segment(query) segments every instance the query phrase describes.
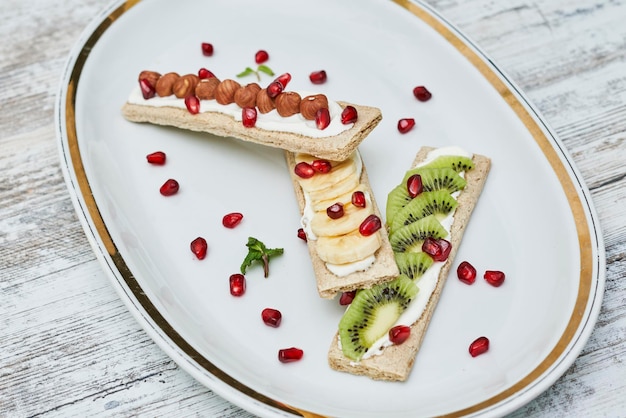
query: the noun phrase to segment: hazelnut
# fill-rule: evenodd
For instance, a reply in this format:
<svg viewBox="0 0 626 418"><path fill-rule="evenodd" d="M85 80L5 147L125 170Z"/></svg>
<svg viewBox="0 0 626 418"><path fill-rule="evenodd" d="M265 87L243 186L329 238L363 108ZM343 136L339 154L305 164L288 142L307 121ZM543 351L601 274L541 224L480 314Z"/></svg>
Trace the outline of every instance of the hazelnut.
<svg viewBox="0 0 626 418"><path fill-rule="evenodd" d="M218 84L215 90L215 99L219 104L226 105L234 102L234 97L235 93L241 86L236 80L228 79L223 81Z"/></svg>
<svg viewBox="0 0 626 418"><path fill-rule="evenodd" d="M161 97L165 97L169 96L173 94L172 88L177 79L180 77L178 73L172 72L165 74L158 79L155 86L156 94Z"/></svg>
<svg viewBox="0 0 626 418"><path fill-rule="evenodd" d="M251 83L237 90L234 95L234 100L237 105L242 108L249 107L256 107L256 97L261 88L257 83Z"/></svg>
<svg viewBox="0 0 626 418"><path fill-rule="evenodd" d="M195 88L199 81L199 77L194 74L187 74L177 79L172 88L174 95L178 98L184 98L190 95L195 93Z"/></svg>
<svg viewBox="0 0 626 418"><path fill-rule="evenodd" d="M195 90L195 94L199 99L204 100L211 100L215 98L215 90L217 86L220 82L220 80L214 77L209 78L201 80L196 86Z"/></svg>
<svg viewBox="0 0 626 418"><path fill-rule="evenodd" d="M275 108L274 99L270 98L268 94L266 89L261 89L257 94L256 101L256 105L259 111L264 114L269 112Z"/></svg>
<svg viewBox="0 0 626 418"><path fill-rule="evenodd" d="M328 101L325 95L321 94L314 94L316 95L307 96L301 100L300 105L300 111L303 117L308 120L315 120L315 117L318 110L322 108L328 108Z"/></svg>
<svg viewBox="0 0 626 418"><path fill-rule="evenodd" d="M299 113L300 109L301 97L298 93L294 92L284 92L275 97L275 103L276 109L280 116L287 117Z"/></svg>
<svg viewBox="0 0 626 418"><path fill-rule="evenodd" d="M145 79L149 82L151 86L155 88L158 80L161 76L161 74L157 72L145 70L139 74L138 81Z"/></svg>

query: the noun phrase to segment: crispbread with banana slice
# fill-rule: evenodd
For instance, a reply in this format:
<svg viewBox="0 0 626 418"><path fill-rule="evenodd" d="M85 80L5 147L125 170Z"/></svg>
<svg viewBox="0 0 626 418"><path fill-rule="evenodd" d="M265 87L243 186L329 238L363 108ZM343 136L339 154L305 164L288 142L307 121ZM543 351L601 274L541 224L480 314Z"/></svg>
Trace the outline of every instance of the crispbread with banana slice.
<svg viewBox="0 0 626 418"><path fill-rule="evenodd" d="M385 347L379 352L357 361L346 356L339 343L339 331L334 337L329 350L328 358L329 364L332 369L358 375L363 375L378 380L403 381L407 379L440 296L469 219L481 193L490 169L490 159L484 156L474 154L472 158L474 165L472 169L465 172L466 185L458 196L458 203L448 238L453 247L446 261L442 264L432 292L425 301L425 307L415 322L405 325L410 325L411 332L407 340L400 344L392 344ZM418 153L412 165L414 167L424 160L428 154L433 148L424 147ZM421 286L418 280L417 287Z"/></svg>

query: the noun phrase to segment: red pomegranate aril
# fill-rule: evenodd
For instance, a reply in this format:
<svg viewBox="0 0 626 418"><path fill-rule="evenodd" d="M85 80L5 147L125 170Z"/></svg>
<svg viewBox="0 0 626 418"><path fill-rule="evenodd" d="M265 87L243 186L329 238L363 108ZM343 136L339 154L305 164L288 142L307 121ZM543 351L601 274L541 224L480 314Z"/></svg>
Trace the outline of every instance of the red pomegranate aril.
<svg viewBox="0 0 626 418"><path fill-rule="evenodd" d="M149 79L140 79L139 83L143 98L147 100L155 96L156 90L155 92L155 87L147 80Z"/></svg>
<svg viewBox="0 0 626 418"><path fill-rule="evenodd" d="M381 219L375 214L371 214L362 222L359 228L360 234L364 236L369 236L381 229L382 225Z"/></svg>
<svg viewBox="0 0 626 418"><path fill-rule="evenodd" d="M364 208L366 207L367 201L366 203L366 198L364 192L360 191L355 191L352 195L351 200L352 204L357 207Z"/></svg>
<svg viewBox="0 0 626 418"><path fill-rule="evenodd" d="M343 204L338 202L328 207L326 211L328 216L332 219L337 219L341 218L344 214L344 209Z"/></svg>
<svg viewBox="0 0 626 418"><path fill-rule="evenodd" d="M257 64L261 64L265 62L269 59L269 55L267 51L263 50L259 50L255 55L255 61Z"/></svg>
<svg viewBox="0 0 626 418"><path fill-rule="evenodd" d="M339 303L341 306L345 306L351 304L356 294L356 290L352 291L343 292L341 295L339 299Z"/></svg>
<svg viewBox="0 0 626 418"><path fill-rule="evenodd" d="M476 270L468 261L462 261L457 268L457 276L459 280L466 284L470 285L474 283L476 278Z"/></svg>
<svg viewBox="0 0 626 418"><path fill-rule="evenodd" d="M415 125L415 120L412 118L403 118L398 121L397 128L400 133L404 134L410 131Z"/></svg>
<svg viewBox="0 0 626 418"><path fill-rule="evenodd" d="M246 281L244 275L238 273L230 276L229 279L230 292L232 296L236 296L237 297L241 296L245 293L246 287Z"/></svg>
<svg viewBox="0 0 626 418"><path fill-rule="evenodd" d="M341 123L345 125L348 124L356 122L358 118L358 113L355 107L348 105L343 110L341 116Z"/></svg>
<svg viewBox="0 0 626 418"><path fill-rule="evenodd" d="M306 242L307 242L307 238L306 233L303 228L299 228L297 232L297 237Z"/></svg>
<svg viewBox="0 0 626 418"><path fill-rule="evenodd" d="M257 113L256 108L252 107L246 107L242 109L242 123L244 127L250 128L255 126L257 119Z"/></svg>
<svg viewBox="0 0 626 418"><path fill-rule="evenodd" d="M434 257L432 258L436 261L438 261L442 262L447 260L451 251L452 247L450 241L443 239L439 239L438 242L441 248L441 253Z"/></svg>
<svg viewBox="0 0 626 418"><path fill-rule="evenodd" d="M404 325L397 325L399 326L392 327L389 331L389 338L392 343L397 345L401 344L406 341L409 337L411 333L411 327Z"/></svg>
<svg viewBox="0 0 626 418"><path fill-rule="evenodd" d="M331 171L332 167L331 163L327 160L314 160L311 164L311 165L315 171L325 174Z"/></svg>
<svg viewBox="0 0 626 418"><path fill-rule="evenodd" d="M241 222L243 218L243 214L236 212L232 212L234 213L229 213L223 216L222 223L224 227L229 228L234 228Z"/></svg>
<svg viewBox="0 0 626 418"><path fill-rule="evenodd" d="M495 287L498 287L502 285L505 279L505 275L502 271L488 270L484 272L484 279L491 285Z"/></svg>
<svg viewBox="0 0 626 418"><path fill-rule="evenodd" d="M160 193L164 196L170 196L176 194L179 190L179 184L176 180L172 179L168 179L160 188Z"/></svg>
<svg viewBox="0 0 626 418"><path fill-rule="evenodd" d="M291 79L292 78L290 73L283 73L274 80L280 82L284 89L285 88L286 88Z"/></svg>
<svg viewBox="0 0 626 418"><path fill-rule="evenodd" d="M263 322L267 325L271 327L277 328L280 324L282 319L282 315L280 311L272 308L264 308L261 314Z"/></svg>
<svg viewBox="0 0 626 418"><path fill-rule="evenodd" d="M328 127L331 121L329 109L325 108L322 108L317 111L315 118L315 122L318 129L323 130Z"/></svg>
<svg viewBox="0 0 626 418"><path fill-rule="evenodd" d="M188 111L192 114L198 114L200 111L200 103L199 99L195 96L194 95L190 95L190 96L185 97L184 101Z"/></svg>
<svg viewBox="0 0 626 418"><path fill-rule="evenodd" d="M422 86L418 86L413 89L413 93L416 98L420 101L424 102L429 100L432 96L432 95L426 87Z"/></svg>
<svg viewBox="0 0 626 418"><path fill-rule="evenodd" d="M166 161L166 155L164 152L160 151L156 151L156 152L151 153L146 156L147 160L148 163L156 165L164 165Z"/></svg>
<svg viewBox="0 0 626 418"><path fill-rule="evenodd" d="M428 254L432 257L434 261L446 261L450 253L452 247L450 242L444 239L435 239L431 237L427 237L422 246L422 251Z"/></svg>
<svg viewBox="0 0 626 418"><path fill-rule="evenodd" d="M421 176L418 174L414 174L407 179L407 189L408 193L411 198L415 198L415 197L423 192L423 184Z"/></svg>
<svg viewBox="0 0 626 418"><path fill-rule="evenodd" d="M489 347L489 338L482 336L472 342L469 347L469 352L472 357L475 357L484 353L488 351Z"/></svg>
<svg viewBox="0 0 626 418"><path fill-rule="evenodd" d="M314 84L322 84L326 82L327 80L327 75L325 71L326 70L321 70L317 71L311 72L309 77L311 82Z"/></svg>
<svg viewBox="0 0 626 418"><path fill-rule="evenodd" d="M191 242L190 246L191 250L196 256L200 261L206 257L208 247L207 242L204 238L200 237L198 237Z"/></svg>
<svg viewBox="0 0 626 418"><path fill-rule="evenodd" d="M198 77L201 79L207 79L215 77L214 73L213 73L209 70L205 68L200 68L198 72Z"/></svg>
<svg viewBox="0 0 626 418"><path fill-rule="evenodd" d="M298 163L294 166L294 170L295 174L304 179L311 178L316 172L314 168L309 164L303 161Z"/></svg>
<svg viewBox="0 0 626 418"><path fill-rule="evenodd" d="M204 56L212 56L214 51L213 45L210 43L203 42L201 45L202 52Z"/></svg>
<svg viewBox="0 0 626 418"><path fill-rule="evenodd" d="M278 352L278 360L283 363L288 363L298 361L302 359L304 351L295 347L290 348L280 349Z"/></svg>
<svg viewBox="0 0 626 418"><path fill-rule="evenodd" d="M266 90L267 94L270 98L274 98L278 96L284 89L284 85L279 81L272 81L268 86Z"/></svg>

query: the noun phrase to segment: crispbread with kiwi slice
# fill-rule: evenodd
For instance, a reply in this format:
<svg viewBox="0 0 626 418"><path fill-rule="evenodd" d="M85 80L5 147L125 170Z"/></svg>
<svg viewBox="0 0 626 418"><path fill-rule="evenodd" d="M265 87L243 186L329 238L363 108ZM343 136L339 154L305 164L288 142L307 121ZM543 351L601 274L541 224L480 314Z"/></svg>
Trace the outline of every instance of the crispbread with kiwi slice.
<svg viewBox="0 0 626 418"><path fill-rule="evenodd" d="M466 186L460 193L458 197L458 206L455 213L449 239L452 244L452 250L440 272L436 286L428 301L425 310L417 321L411 325L411 335L403 344L386 347L380 355L374 355L368 358L355 362L344 355L338 343L338 333L334 337L329 350L328 359L330 367L335 370L366 376L376 380L405 381L408 377L441 293L472 212L483 189L490 167L490 158L475 154L473 158L474 166L472 170L465 172ZM427 155L433 148L423 147L418 153L412 165L414 167L425 159Z"/></svg>
<svg viewBox="0 0 626 418"><path fill-rule="evenodd" d="M366 271L358 271L342 277L338 277L327 268L325 262L318 256L315 246L315 241L308 241L307 244L316 280L318 293L323 298L332 298L339 293L364 288L368 288L376 284L392 280L398 276L399 271L384 227L379 232L382 244L375 254L376 261ZM295 163L295 153L286 151L285 156L292 180L301 215L305 207L305 196L294 171ZM381 215L371 188L364 163L360 178L361 190L368 193L370 197L373 213L382 219Z"/></svg>
<svg viewBox="0 0 626 418"><path fill-rule="evenodd" d="M259 144L282 149L293 152L310 154L320 158L338 161L342 161L346 159L378 124L383 117L379 108L341 102L337 103L343 108L350 105L356 108L358 113L358 118L352 127L341 133L330 137L314 138L295 133L271 131L253 127L244 127L241 121L237 121L231 116L217 112L202 112L194 115L185 109L164 106L160 107L137 104L125 103L122 108L122 113L127 120L134 122L144 122L200 132L204 132L223 137L232 137Z"/></svg>

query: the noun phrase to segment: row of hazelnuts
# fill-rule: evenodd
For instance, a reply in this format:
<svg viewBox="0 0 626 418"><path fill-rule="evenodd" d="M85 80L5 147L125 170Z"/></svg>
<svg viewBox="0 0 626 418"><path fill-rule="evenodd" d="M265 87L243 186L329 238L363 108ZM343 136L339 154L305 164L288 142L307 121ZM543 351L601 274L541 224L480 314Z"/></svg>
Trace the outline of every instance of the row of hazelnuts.
<svg viewBox="0 0 626 418"><path fill-rule="evenodd" d="M255 107L262 113L268 113L275 108L280 116L287 117L299 113L307 120L315 120L317 111L322 108L328 109L328 101L326 96L322 94L317 94L301 97L297 92L289 91L283 91L273 98L268 95L267 90L256 83L251 83L243 86L235 80L230 79L220 80L215 76L202 79L196 74L179 75L173 71L162 75L154 71L141 71L138 80L146 80L154 89L158 96L165 97L173 95L181 99L194 94L199 100L215 100L220 104L225 105L236 103L240 108Z"/></svg>

